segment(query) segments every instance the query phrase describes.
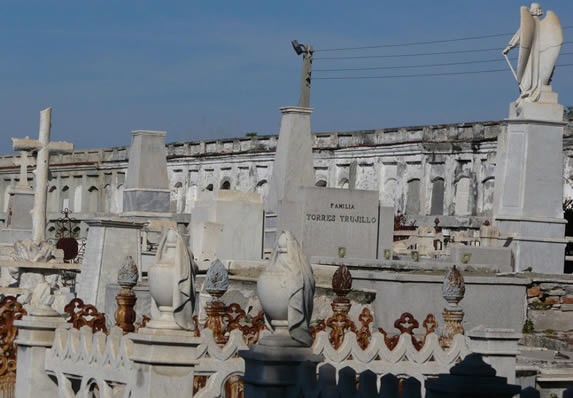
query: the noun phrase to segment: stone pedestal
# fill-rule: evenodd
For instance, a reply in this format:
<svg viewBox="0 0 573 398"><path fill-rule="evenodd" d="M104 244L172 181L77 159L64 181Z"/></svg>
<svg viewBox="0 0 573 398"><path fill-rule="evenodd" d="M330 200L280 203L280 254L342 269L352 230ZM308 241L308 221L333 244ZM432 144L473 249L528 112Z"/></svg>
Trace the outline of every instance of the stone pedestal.
<svg viewBox="0 0 573 398"><path fill-rule="evenodd" d="M18 329L18 335L16 342L18 349L17 355L16 388L16 397L23 398L54 397L58 396L58 386L47 374L44 367L46 350L52 347L56 328L69 327L72 325L66 323L64 318L58 317L25 316L20 320L13 322Z"/></svg>
<svg viewBox="0 0 573 398"><path fill-rule="evenodd" d="M140 398L173 397L189 397L193 396L194 367L198 364L198 356L197 348L201 343L201 337L195 337L193 331L173 330L162 330L143 328L136 334L130 334L129 338L134 342L133 352L130 358L135 362L137 376L133 385L132 396Z"/></svg>
<svg viewBox="0 0 573 398"><path fill-rule="evenodd" d="M563 195L562 179L563 175L562 145L563 135L563 107L556 102L556 98L548 98L555 102L537 103L522 103L518 108L515 104L511 105L507 128L498 138L494 208L494 224L502 233L511 234L510 240L501 238L500 245L510 246L514 251L517 272L531 266L534 272L559 274L563 272L565 242L564 237L565 223L562 207Z"/></svg>
<svg viewBox="0 0 573 398"><path fill-rule="evenodd" d="M81 278L77 286L78 295L85 303L94 304L100 311L106 308L105 303L106 285L116 282L118 270L127 256L131 256L137 264L141 264L141 232L144 222L129 221L116 218L109 219L85 220L89 227L86 250L83 262L81 266ZM113 324L113 312L106 315L110 317L109 321Z"/></svg>
<svg viewBox="0 0 573 398"><path fill-rule="evenodd" d="M279 398L291 396L293 390L296 386L299 365L305 361L309 361L316 365L323 360L322 356L313 354L311 348L294 344L290 346L281 341L279 345L266 345L263 339L259 344L251 346L249 350L241 351L238 353L245 361L245 373L243 377L245 397L260 398L258 397Z"/></svg>
<svg viewBox="0 0 573 398"><path fill-rule="evenodd" d="M170 211L170 195L165 146L165 132L155 131L138 131L132 131L132 141L129 152L129 160L123 200L123 209L126 215L135 215L139 212L148 213L162 213Z"/></svg>
<svg viewBox="0 0 573 398"><path fill-rule="evenodd" d="M470 340L470 348L472 352L481 354L485 362L491 365L496 371L497 375L505 377L509 383L514 383L516 378L516 357L518 353L518 342L522 335L511 329L475 328L466 333Z"/></svg>

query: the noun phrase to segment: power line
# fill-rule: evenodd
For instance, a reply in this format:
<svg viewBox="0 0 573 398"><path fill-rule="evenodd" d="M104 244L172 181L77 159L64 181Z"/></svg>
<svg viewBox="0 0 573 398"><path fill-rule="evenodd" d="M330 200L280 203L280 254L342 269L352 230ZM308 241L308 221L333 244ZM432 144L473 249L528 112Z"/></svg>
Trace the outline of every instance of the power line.
<svg viewBox="0 0 573 398"><path fill-rule="evenodd" d="M500 47L496 47L494 48L472 49L464 50L442 51L437 52L419 53L402 54L382 55L375 55L353 56L346 56L324 57L317 57L313 60L331 60L354 59L359 59L382 58L400 58L404 57L427 56L438 55L457 54L466 53L481 52L496 51L500 51ZM563 45L572 43L572 41L565 41Z"/></svg>
<svg viewBox="0 0 573 398"><path fill-rule="evenodd" d="M399 58L404 57L425 56L436 55L455 54L466 53L479 52L496 51L500 50L499 46L494 48L475 49L469 50L464 50L446 51L423 53L402 54L396 55L376 55L354 56L348 56L326 57L317 57L313 60L328 60L351 59L358 59L381 58Z"/></svg>
<svg viewBox="0 0 573 398"><path fill-rule="evenodd" d="M314 77L313 80L351 80L374 79L401 78L406 78L421 77L462 75L472 74L491 73L506 71L507 73L508 69L506 68L501 69L494 69L474 71L448 72L437 73L417 74L395 75L371 76L354 76L332 77ZM562 64L556 66L558 67L564 67L573 66L573 62L568 64Z"/></svg>
<svg viewBox="0 0 573 398"><path fill-rule="evenodd" d="M386 66L371 67L351 68L316 69L312 72L327 72L350 71L362 71L371 70L394 69L410 69L415 68L436 67L449 66L462 65L482 63L504 62L504 59L491 59L487 60L465 61L446 63L436 63L430 64L410 65ZM566 53L562 53L559 55L573 55L573 52L567 52Z"/></svg>
<svg viewBox="0 0 573 398"><path fill-rule="evenodd" d="M394 44L375 45L367 46L350 47L342 48L335 48L319 49L313 50L316 52L340 51L359 50L367 49L386 48L409 46L430 44L434 44L452 42L475 40L504 36L512 35L514 33L501 33L495 34L478 36L464 37L451 39L439 40L424 41L414 42L409 42Z"/></svg>
<svg viewBox="0 0 573 398"><path fill-rule="evenodd" d="M513 32L508 32L506 33L499 33L477 36L469 36L450 39L424 41L389 44L375 45L365 46L349 47L337 48L315 49L314 52L328 52L341 51L362 50L367 49L386 48L401 47L419 45L423 45L444 43L464 41L477 40L512 35L515 33ZM573 26L566 26L561 28L564 30L573 28Z"/></svg>
<svg viewBox="0 0 573 398"><path fill-rule="evenodd" d="M369 70L392 69L409 69L413 68L434 67L461 65L479 63L504 62L504 59L492 59L490 60L470 61L447 63L426 64L420 65L410 65L388 66L373 67L355 68L348 68L326 69L315 69L314 72L326 72L349 71L360 71Z"/></svg>

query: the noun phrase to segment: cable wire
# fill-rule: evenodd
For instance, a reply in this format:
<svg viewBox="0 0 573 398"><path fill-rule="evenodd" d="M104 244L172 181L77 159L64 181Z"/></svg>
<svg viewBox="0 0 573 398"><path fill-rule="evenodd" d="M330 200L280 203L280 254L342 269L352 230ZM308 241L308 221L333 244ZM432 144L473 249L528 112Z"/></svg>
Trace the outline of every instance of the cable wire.
<svg viewBox="0 0 573 398"><path fill-rule="evenodd" d="M410 42L391 44L374 45L366 46L349 47L337 48L315 49L314 52L328 52L341 51L362 50L367 49L386 48L401 47L419 45L424 45L433 44L454 42L474 40L478 40L497 37L513 35L515 32L510 32L506 33L499 33L477 36L469 36L450 39ZM566 26L561 28L565 30L573 28L573 26Z"/></svg>
<svg viewBox="0 0 573 398"><path fill-rule="evenodd" d="M402 54L382 55L375 55L353 56L346 56L324 57L318 57L312 59L314 60L330 60L353 59L359 59L382 58L400 58L404 57L427 56L436 55L457 54L466 53L481 52L496 51L500 51L499 46L494 48L472 49L464 50L442 51L437 52L419 53ZM563 45L572 43L572 41L567 41L562 43Z"/></svg>
<svg viewBox="0 0 573 398"><path fill-rule="evenodd" d="M459 75L478 74L485 73L506 72L509 70L506 68L501 69L496 69L473 71L447 72L437 73L417 74L395 75L371 76L353 76L331 77L313 77L312 81L313 80L351 80L374 79L403 78L424 77L446 76ZM558 67L564 67L573 66L573 63L569 63L567 64L562 64L556 66Z"/></svg>
<svg viewBox="0 0 573 398"><path fill-rule="evenodd" d="M350 71L362 71L371 70L394 69L410 69L414 68L437 67L461 65L484 63L504 62L504 59L490 59L488 60L466 61L443 63L423 64L419 65L409 65L387 66L368 67L352 68L345 68L323 69L314 69L313 72L327 72ZM573 55L573 52L560 53L561 56L568 55ZM510 59L511 61L515 61L515 59Z"/></svg>

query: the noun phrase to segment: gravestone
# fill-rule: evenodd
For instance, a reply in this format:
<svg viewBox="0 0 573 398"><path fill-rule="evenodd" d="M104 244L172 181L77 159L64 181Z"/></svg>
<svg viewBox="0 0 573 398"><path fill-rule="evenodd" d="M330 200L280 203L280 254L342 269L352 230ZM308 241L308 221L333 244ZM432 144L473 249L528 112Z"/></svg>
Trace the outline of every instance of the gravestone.
<svg viewBox="0 0 573 398"><path fill-rule="evenodd" d="M34 163L28 156L28 151L21 151L21 155L18 159L14 161L15 165L20 166L20 175L18 184L10 189L8 203L8 211L9 215L5 229L0 230L0 242L5 243L11 243L18 240L30 239L32 234L32 211L34 204L34 192L28 183L28 166Z"/></svg>
<svg viewBox="0 0 573 398"><path fill-rule="evenodd" d="M255 192L242 192L222 190L215 192L203 192L198 195L191 217L191 249L198 260L212 260L216 258L240 260L261 260L262 252L263 226L263 205L261 195Z"/></svg>
<svg viewBox="0 0 573 398"><path fill-rule="evenodd" d="M116 217L114 218L102 218L95 220L85 220L89 227L86 250L83 262L81 266L81 274L77 283L77 294L87 303L94 304L100 310L105 308L106 288L108 284L117 283L117 273L122 264L123 259L130 255L135 261L137 265L141 265L141 229L145 223Z"/></svg>
<svg viewBox="0 0 573 398"><path fill-rule="evenodd" d="M300 205L281 209L278 218L278 224L281 230L288 230L293 232L297 229L301 240L304 252L310 256L365 258L377 258L379 217L378 192L374 191L307 187L301 189L301 201Z"/></svg>
<svg viewBox="0 0 573 398"><path fill-rule="evenodd" d="M123 199L123 209L126 215L143 216L158 213L168 213L170 209L170 194L167 168L165 142L166 132L138 130L132 132L132 141L129 152L129 160Z"/></svg>
<svg viewBox="0 0 573 398"><path fill-rule="evenodd" d="M312 150L313 146L313 139L310 128L310 115L312 110L308 108L290 107L281 109L283 115L270 186L269 193L265 202L265 235L266 247L271 240L270 234L276 235L282 231L290 231L302 245L304 253L310 257L334 257L377 258L383 255L383 250L392 248L393 209L386 208L381 212L379 205L379 193L375 191L315 187L315 182ZM385 221L380 223L380 213L385 217Z"/></svg>

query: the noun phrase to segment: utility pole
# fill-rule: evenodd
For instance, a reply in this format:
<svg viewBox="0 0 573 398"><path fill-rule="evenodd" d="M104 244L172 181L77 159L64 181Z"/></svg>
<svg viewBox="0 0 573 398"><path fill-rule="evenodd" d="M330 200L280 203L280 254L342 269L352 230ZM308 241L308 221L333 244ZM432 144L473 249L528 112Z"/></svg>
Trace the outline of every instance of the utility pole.
<svg viewBox="0 0 573 398"><path fill-rule="evenodd" d="M312 69L313 49L311 45L300 44L297 40L293 40L291 43L297 55L303 55L303 63L301 81L300 85L300 89L299 106L307 108L310 106L310 95L311 79Z"/></svg>

